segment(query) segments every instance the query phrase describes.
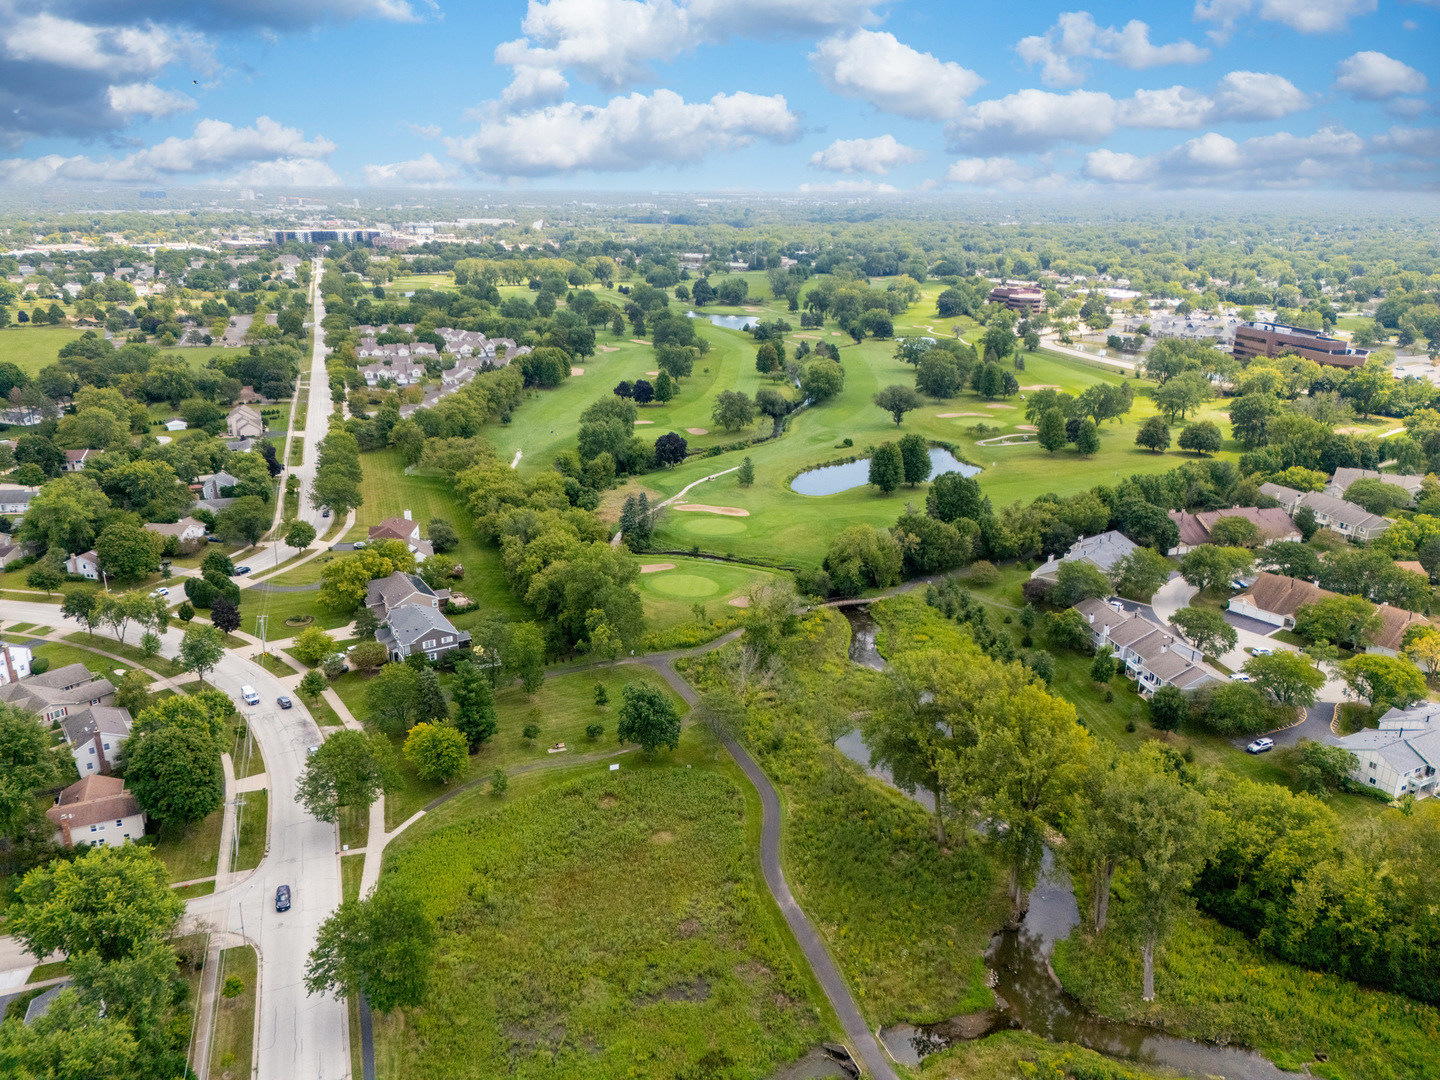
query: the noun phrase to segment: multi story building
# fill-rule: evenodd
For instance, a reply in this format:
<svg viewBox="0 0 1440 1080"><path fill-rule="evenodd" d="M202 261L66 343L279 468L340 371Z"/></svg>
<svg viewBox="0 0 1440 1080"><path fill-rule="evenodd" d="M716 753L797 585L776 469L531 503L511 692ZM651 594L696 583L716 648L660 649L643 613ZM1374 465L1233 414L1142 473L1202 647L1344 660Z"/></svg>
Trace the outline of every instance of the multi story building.
<svg viewBox="0 0 1440 1080"><path fill-rule="evenodd" d="M988 296L989 302L1003 304L1008 308L1028 314L1043 310L1045 303L1044 291L1037 286L1029 284L1002 284L992 289Z"/></svg>
<svg viewBox="0 0 1440 1080"><path fill-rule="evenodd" d="M1349 342L1329 336L1319 331L1273 323L1245 322L1236 327L1232 354L1242 363L1259 356L1274 357L1283 352L1293 352L1322 365L1350 368L1362 366L1370 354L1368 350L1352 348Z"/></svg>

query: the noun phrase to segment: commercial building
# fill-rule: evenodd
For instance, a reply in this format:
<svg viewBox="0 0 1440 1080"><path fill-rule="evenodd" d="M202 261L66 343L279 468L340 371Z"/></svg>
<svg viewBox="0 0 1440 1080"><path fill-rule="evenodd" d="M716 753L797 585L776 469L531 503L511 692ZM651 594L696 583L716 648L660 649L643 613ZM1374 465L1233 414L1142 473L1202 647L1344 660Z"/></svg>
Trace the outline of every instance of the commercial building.
<svg viewBox="0 0 1440 1080"><path fill-rule="evenodd" d="M301 243L371 242L381 235L380 230L344 228L306 228L294 230L273 230L272 239L275 244L280 245L290 241L297 241Z"/></svg>
<svg viewBox="0 0 1440 1080"><path fill-rule="evenodd" d="M1037 286L1028 284L1002 284L992 289L988 297L989 302L1003 304L1012 310L1033 313L1043 310L1045 303L1044 291Z"/></svg>
<svg viewBox="0 0 1440 1080"><path fill-rule="evenodd" d="M1283 352L1293 352L1322 365L1350 368L1362 366L1370 354L1368 350L1352 348L1347 341L1329 336L1319 331L1273 323L1245 322L1236 327L1233 348L1235 358L1244 362L1257 357L1274 357Z"/></svg>

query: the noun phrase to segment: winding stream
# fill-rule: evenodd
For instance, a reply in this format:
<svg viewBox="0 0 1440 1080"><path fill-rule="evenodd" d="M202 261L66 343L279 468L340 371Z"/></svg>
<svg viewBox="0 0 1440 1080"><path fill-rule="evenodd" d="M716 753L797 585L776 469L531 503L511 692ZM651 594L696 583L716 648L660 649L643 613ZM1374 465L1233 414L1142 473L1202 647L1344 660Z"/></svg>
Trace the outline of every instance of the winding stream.
<svg viewBox="0 0 1440 1080"><path fill-rule="evenodd" d="M1081 920L1069 878L1046 849L1039 879L1030 895L1030 907L1019 929L996 934L986 955L998 1009L920 1027L900 1023L878 1033L887 1051L899 1064L918 1065L924 1057L960 1040L979 1038L1007 1028L1020 1028L1054 1041L1072 1042L1109 1056L1149 1066L1165 1067L1198 1080L1217 1077L1234 1080L1293 1080L1296 1074L1287 1073L1254 1051L1210 1045L1163 1035L1145 1026L1107 1021L1087 1011L1062 989L1049 964L1054 945L1068 936ZM887 667L876 646L877 624L864 605L842 608L852 627L851 661L878 671ZM857 730L838 740L836 748L881 780L892 783L888 770L869 766L869 752ZM916 791L915 799L930 812L925 793Z"/></svg>

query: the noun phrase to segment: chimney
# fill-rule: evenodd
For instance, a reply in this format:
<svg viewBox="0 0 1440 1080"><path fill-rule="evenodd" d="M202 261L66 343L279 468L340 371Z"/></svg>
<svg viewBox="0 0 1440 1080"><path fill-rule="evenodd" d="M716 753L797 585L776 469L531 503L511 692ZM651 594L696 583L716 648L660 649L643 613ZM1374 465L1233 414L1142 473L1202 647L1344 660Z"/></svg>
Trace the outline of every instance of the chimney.
<svg viewBox="0 0 1440 1080"><path fill-rule="evenodd" d="M1094 615L1095 614L1091 613L1087 616L1089 624L1093 624L1094 620Z"/></svg>
<svg viewBox="0 0 1440 1080"><path fill-rule="evenodd" d="M412 520L411 510L407 509L403 513L404 520L408 521Z"/></svg>

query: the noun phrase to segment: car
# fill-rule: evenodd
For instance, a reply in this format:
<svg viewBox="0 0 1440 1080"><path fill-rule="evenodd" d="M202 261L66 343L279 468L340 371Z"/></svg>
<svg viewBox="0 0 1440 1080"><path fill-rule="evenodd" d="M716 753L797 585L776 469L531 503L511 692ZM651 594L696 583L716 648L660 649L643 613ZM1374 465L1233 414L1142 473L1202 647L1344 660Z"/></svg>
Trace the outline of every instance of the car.
<svg viewBox="0 0 1440 1080"><path fill-rule="evenodd" d="M1243 590L1247 588L1244 582L1238 579L1230 581L1230 587L1234 590Z"/></svg>
<svg viewBox="0 0 1440 1080"><path fill-rule="evenodd" d="M1255 656L1268 656L1273 655L1273 649L1269 647L1261 647L1257 646L1250 649L1251 654Z"/></svg>
<svg viewBox="0 0 1440 1080"><path fill-rule="evenodd" d="M1108 602L1111 607L1116 610L1122 612L1125 610L1123 602L1117 599L1113 599Z"/></svg>
<svg viewBox="0 0 1440 1080"><path fill-rule="evenodd" d="M285 695L282 695L277 698L277 703L281 709L287 710L293 707L292 699Z"/></svg>
<svg viewBox="0 0 1440 1080"><path fill-rule="evenodd" d="M307 756L314 756L319 750L319 745L312 745L306 747Z"/></svg>
<svg viewBox="0 0 1440 1080"><path fill-rule="evenodd" d="M329 518L331 515L330 508L326 507L322 509L322 518Z"/></svg>
<svg viewBox="0 0 1440 1080"><path fill-rule="evenodd" d="M367 541L361 540L354 542L352 546L356 549L364 549L367 545Z"/></svg>
<svg viewBox="0 0 1440 1080"><path fill-rule="evenodd" d="M289 910L291 906L291 888L287 885L280 885L277 889L275 899L275 908L277 912L284 912Z"/></svg>
<svg viewBox="0 0 1440 1080"><path fill-rule="evenodd" d="M149 595L152 597L164 597L168 596L169 592L168 588L161 587L152 591Z"/></svg>
<svg viewBox="0 0 1440 1080"><path fill-rule="evenodd" d="M1243 672L1235 672L1230 675L1230 681L1243 682L1247 683L1252 681L1251 676Z"/></svg>
<svg viewBox="0 0 1440 1080"><path fill-rule="evenodd" d="M239 576L247 575L251 572L251 568L248 566L240 566L235 568L234 575Z"/></svg>
<svg viewBox="0 0 1440 1080"><path fill-rule="evenodd" d="M1258 754L1270 751L1274 748L1274 743L1272 739L1262 737L1255 740L1246 746L1247 753L1254 754Z"/></svg>
<svg viewBox="0 0 1440 1080"><path fill-rule="evenodd" d="M221 543L223 542L222 538L217 535L207 534L206 539L208 543Z"/></svg>

